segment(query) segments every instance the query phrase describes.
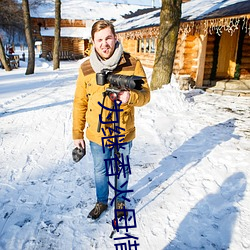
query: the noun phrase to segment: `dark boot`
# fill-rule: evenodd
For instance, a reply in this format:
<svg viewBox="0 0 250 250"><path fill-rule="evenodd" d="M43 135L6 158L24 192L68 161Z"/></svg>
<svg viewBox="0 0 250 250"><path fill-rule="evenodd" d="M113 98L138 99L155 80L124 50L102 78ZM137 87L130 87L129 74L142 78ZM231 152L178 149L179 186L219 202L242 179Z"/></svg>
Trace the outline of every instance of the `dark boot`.
<svg viewBox="0 0 250 250"><path fill-rule="evenodd" d="M125 206L125 202L121 202L117 201L116 206L116 210L117 210L116 212L117 218L123 217L125 216L124 211L124 209L126 209ZM126 219L128 215L128 214L127 210L126 213ZM119 211L119 210L123 210L123 211Z"/></svg>
<svg viewBox="0 0 250 250"><path fill-rule="evenodd" d="M107 209L108 205L105 204L100 202L97 202L95 206L90 212L88 216L88 218L95 219L99 218L102 213L103 212Z"/></svg>

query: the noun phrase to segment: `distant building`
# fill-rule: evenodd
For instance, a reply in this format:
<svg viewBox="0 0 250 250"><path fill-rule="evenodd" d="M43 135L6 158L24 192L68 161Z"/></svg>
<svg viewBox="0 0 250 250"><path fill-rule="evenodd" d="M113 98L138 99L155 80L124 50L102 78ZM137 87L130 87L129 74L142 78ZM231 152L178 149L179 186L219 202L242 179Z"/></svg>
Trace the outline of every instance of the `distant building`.
<svg viewBox="0 0 250 250"><path fill-rule="evenodd" d="M91 21L77 20L73 20L61 19L61 39L60 43L61 59L69 59L72 54L76 60L84 57L88 47L89 43L90 33L90 29L87 24L91 25L92 23ZM54 28L55 18L34 18L33 16L32 20L33 30L33 36L36 42L39 41L41 42L41 57L46 58L51 58L53 50L54 42Z"/></svg>

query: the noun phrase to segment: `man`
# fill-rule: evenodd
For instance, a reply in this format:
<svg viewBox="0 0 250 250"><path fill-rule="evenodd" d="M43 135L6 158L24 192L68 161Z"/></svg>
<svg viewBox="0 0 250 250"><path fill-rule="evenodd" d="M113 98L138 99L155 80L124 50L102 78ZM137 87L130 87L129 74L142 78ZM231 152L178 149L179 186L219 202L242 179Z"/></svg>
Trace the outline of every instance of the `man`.
<svg viewBox="0 0 250 250"><path fill-rule="evenodd" d="M110 111L105 108L103 110L102 119L98 119L101 112L101 105L103 98L103 94L110 84L98 85L96 81L96 74L101 73L104 69L112 72L112 74L119 74L129 76L134 75L143 77L142 90L132 89L123 89L117 95L117 100L121 102L120 108L122 109L119 120L120 124L119 136L123 137L123 145L119 149L120 155L129 156L132 145L132 141L135 137L134 116L134 106L142 106L149 102L150 98L150 91L146 80L145 73L140 62L124 52L121 44L117 39L113 25L110 21L100 20L95 23L92 27L91 35L93 43L93 49L91 53L90 58L81 65L77 82L73 106L73 139L76 147L85 147L84 134L85 125L87 122L86 136L90 142L90 146L94 163L94 170L97 202L95 206L90 212L88 218L97 219L108 206L109 184L108 174L106 171L105 160L110 159L114 157L114 149L105 142L105 152L103 152L103 137L113 136L111 129L113 125L108 122L110 119ZM127 186L129 174L128 165L125 170L125 177L122 173L118 179L117 188L123 192L117 196L116 209L122 209L125 205ZM104 106L111 109L114 102L108 97L104 99ZM100 120L107 121L102 123L99 133L97 130ZM117 217L124 216L121 212Z"/></svg>

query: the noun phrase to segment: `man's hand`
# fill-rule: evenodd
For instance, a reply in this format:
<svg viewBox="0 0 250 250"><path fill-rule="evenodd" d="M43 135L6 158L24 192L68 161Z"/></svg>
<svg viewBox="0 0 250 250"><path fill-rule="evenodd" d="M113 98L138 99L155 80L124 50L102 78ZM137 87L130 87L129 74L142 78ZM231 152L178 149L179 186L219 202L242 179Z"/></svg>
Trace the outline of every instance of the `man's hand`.
<svg viewBox="0 0 250 250"><path fill-rule="evenodd" d="M124 91L120 91L118 94L117 99L123 103L121 104L126 104L129 100L130 96L130 92L126 90Z"/></svg>
<svg viewBox="0 0 250 250"><path fill-rule="evenodd" d="M74 145L79 148L80 147L85 148L85 143L83 139L78 139L74 140Z"/></svg>
<svg viewBox="0 0 250 250"><path fill-rule="evenodd" d="M73 159L75 162L79 162L85 155L86 154L85 143L83 139L76 139L78 140L74 140L74 145L75 143L76 148L73 149L72 154Z"/></svg>

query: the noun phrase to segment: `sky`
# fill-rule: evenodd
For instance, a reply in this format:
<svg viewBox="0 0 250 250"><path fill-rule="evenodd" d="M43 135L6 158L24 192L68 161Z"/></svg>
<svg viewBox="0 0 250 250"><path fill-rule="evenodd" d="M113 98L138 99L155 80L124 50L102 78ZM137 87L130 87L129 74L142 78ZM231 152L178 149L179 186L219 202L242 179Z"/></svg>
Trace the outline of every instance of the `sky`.
<svg viewBox="0 0 250 250"><path fill-rule="evenodd" d="M148 250L169 250L218 249L241 250L250 249L249 233L250 229L250 162L250 98L225 96L206 93L198 89L180 90L177 81L173 76L170 84L151 92L151 101L145 106L136 108L135 116L136 126L136 138L133 142L130 164L131 168L129 187L132 192L128 194L129 201L125 203L131 214L135 211L136 226L130 221L128 233L124 227L110 239L112 228L111 221L115 215L110 203L115 194L110 188L109 207L98 221L91 221L86 218L95 203L95 188L93 172L93 162L88 140L86 140L86 155L79 163L74 163L72 159L73 144L71 131L72 125L72 104L78 70L83 60L61 62L59 70L53 71L53 64L37 56L36 61L35 74L25 75L27 62L20 61L20 68L7 72L0 68L0 250L49 250L110 250L115 249L115 244L128 244L128 240L119 238L127 237L126 233L133 237L139 245L137 249ZM153 69L145 68L149 84ZM16 53L24 53L16 48Z"/></svg>

